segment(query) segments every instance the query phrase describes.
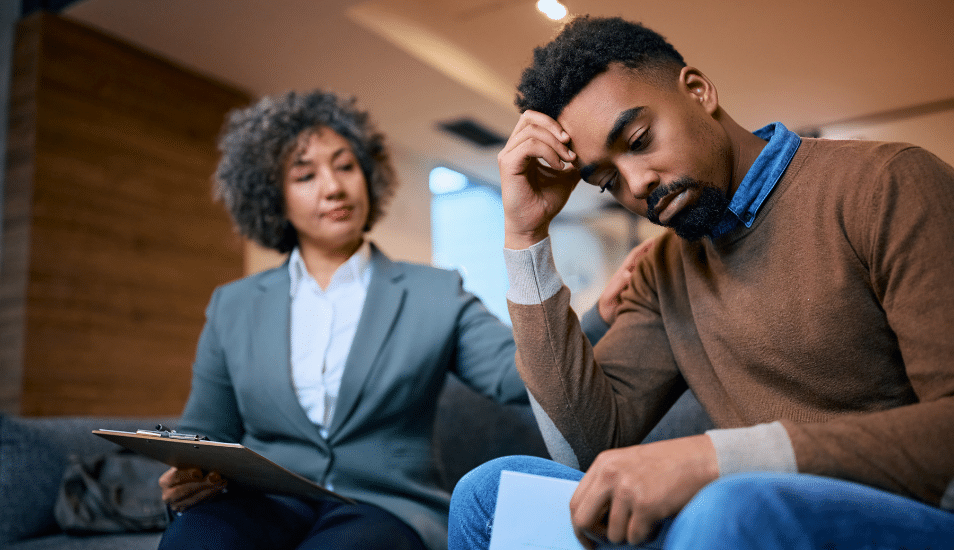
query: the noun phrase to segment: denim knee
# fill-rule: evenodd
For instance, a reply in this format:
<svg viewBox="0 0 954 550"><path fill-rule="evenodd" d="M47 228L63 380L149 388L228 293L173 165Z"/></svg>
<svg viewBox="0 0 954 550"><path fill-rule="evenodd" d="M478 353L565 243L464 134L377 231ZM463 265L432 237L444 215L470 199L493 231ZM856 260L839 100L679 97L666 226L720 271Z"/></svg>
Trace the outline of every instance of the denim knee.
<svg viewBox="0 0 954 550"><path fill-rule="evenodd" d="M495 459L475 468L463 476L456 484L451 497L448 525L448 550L479 549L489 547L493 516L495 509L500 476L502 471L522 468L525 457L516 456Z"/></svg>
<svg viewBox="0 0 954 550"><path fill-rule="evenodd" d="M784 477L777 474L754 473L729 476L712 482L701 490L676 517L668 534L666 548L704 548L707 541L717 540L733 548L784 548L793 541L773 540L780 537L784 540L799 521L797 514L786 502Z"/></svg>
<svg viewBox="0 0 954 550"><path fill-rule="evenodd" d="M455 485L451 498L451 511L462 506L469 508L475 504L485 509L491 504L495 505L501 472L505 470L518 470L523 466L525 457L519 456L507 456L489 461L475 468L464 475Z"/></svg>

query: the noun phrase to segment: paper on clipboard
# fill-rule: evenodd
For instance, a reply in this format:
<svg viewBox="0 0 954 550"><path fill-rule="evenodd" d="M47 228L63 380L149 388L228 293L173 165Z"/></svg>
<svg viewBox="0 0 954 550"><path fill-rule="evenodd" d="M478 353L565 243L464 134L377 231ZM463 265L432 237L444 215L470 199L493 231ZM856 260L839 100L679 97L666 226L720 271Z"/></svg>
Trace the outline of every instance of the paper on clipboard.
<svg viewBox="0 0 954 550"><path fill-rule="evenodd" d="M140 454L179 468L196 467L206 471L217 471L231 484L268 493L283 494L316 499L329 498L348 503L355 503L350 499L333 492L271 461L241 444L165 437L152 433L139 433L100 429L91 432Z"/></svg>

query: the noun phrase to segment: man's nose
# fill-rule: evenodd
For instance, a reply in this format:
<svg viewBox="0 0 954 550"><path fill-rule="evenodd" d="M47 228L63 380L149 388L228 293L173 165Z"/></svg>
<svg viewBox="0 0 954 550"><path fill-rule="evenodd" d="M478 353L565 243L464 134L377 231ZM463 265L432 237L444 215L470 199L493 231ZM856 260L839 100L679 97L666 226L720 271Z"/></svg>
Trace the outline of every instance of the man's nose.
<svg viewBox="0 0 954 550"><path fill-rule="evenodd" d="M622 173L630 192L637 200L646 200L655 188L659 185L660 181L659 174L653 170L636 168L631 168Z"/></svg>

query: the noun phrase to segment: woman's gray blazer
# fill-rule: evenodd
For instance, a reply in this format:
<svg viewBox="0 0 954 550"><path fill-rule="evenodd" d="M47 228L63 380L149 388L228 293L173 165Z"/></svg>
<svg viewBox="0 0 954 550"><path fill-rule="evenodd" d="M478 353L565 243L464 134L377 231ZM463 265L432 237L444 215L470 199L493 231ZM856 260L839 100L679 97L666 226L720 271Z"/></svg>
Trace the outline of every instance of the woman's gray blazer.
<svg viewBox="0 0 954 550"><path fill-rule="evenodd" d="M372 275L363 311L347 362L327 441L300 407L290 375L290 279L286 265L216 288L206 312L207 321L200 338L193 370L192 387L178 430L202 434L214 440L241 443L279 464L341 494L386 509L413 527L431 549L446 548L448 494L440 488L431 448L433 422L439 393L449 371L480 393L502 402L526 402L527 394L514 365L515 348L510 328L493 316L475 296L463 290L459 273L420 265L391 261L372 245Z"/></svg>

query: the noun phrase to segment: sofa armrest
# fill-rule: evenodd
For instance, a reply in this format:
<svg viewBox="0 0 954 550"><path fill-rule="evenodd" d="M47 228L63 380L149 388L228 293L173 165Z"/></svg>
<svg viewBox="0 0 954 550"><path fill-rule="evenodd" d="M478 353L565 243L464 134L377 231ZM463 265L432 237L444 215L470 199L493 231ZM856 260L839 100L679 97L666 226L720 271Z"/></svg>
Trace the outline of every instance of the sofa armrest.
<svg viewBox="0 0 954 550"><path fill-rule="evenodd" d="M529 404L502 405L473 391L452 375L448 375L445 385L439 398L434 431L434 452L442 487L450 492L462 476L482 463L501 456L526 455L549 457Z"/></svg>

